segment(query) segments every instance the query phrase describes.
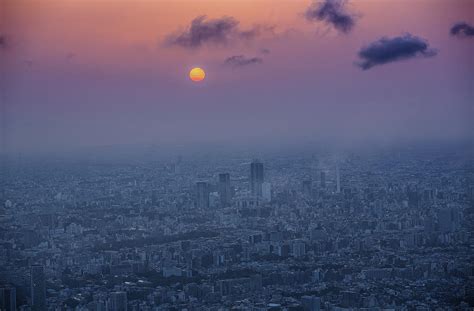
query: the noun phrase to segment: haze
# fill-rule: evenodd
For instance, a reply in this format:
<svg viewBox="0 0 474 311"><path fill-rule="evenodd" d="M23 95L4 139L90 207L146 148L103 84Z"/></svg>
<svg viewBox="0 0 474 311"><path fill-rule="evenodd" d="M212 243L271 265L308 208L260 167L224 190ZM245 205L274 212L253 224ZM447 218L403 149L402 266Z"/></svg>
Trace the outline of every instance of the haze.
<svg viewBox="0 0 474 311"><path fill-rule="evenodd" d="M450 28L459 21L473 23L474 1L364 1L350 1L344 5L354 21L349 30L335 27L324 20L314 20L308 15L309 1L86 1L3 1L1 63L3 98L3 145L7 152L66 150L92 146L123 144L178 144L219 142L231 145L249 142L267 142L284 143L317 139L339 142L442 140L464 140L472 138L473 66L474 38L449 35ZM430 54L424 50L419 56L376 64L368 69L361 66L359 52L382 38L405 37L409 35L425 40L429 44ZM238 23L224 40L190 41L185 35L193 19L206 15L204 22L219 21L227 17ZM193 66L205 68L207 76L201 85L192 84L187 75Z"/></svg>

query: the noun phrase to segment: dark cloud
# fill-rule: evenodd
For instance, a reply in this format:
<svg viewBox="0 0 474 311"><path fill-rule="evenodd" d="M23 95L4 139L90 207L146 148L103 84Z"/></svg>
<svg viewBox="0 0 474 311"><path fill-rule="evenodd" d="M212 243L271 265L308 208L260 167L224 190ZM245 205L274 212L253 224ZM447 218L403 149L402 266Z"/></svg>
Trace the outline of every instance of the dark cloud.
<svg viewBox="0 0 474 311"><path fill-rule="evenodd" d="M247 30L240 31L239 34L240 38L247 40L251 40L265 33L266 33L274 34L275 27L270 25L256 25L251 28Z"/></svg>
<svg viewBox="0 0 474 311"><path fill-rule="evenodd" d="M261 50L260 48L260 53L263 54L270 54L271 53L270 49L266 48L262 48Z"/></svg>
<svg viewBox="0 0 474 311"><path fill-rule="evenodd" d="M472 26L464 22L459 22L452 26L450 30L450 34L454 36L461 37L470 37L474 36L474 26Z"/></svg>
<svg viewBox="0 0 474 311"><path fill-rule="evenodd" d="M202 46L206 44L211 44L224 45L233 40L251 40L266 32L273 32L273 26L258 25L246 30L239 30L239 21L232 17L225 17L214 19L209 19L205 16L199 16L192 20L191 25L184 31L169 35L166 40L166 43L170 45L174 45L186 48L194 48Z"/></svg>
<svg viewBox="0 0 474 311"><path fill-rule="evenodd" d="M167 41L172 45L176 45L188 48L192 48L199 47L204 44L208 43L223 44L227 43L231 35L236 29L239 23L237 20L231 17L224 17L217 19L209 19L208 21L206 16L199 16L192 21L190 27L184 32L169 36Z"/></svg>
<svg viewBox="0 0 474 311"><path fill-rule="evenodd" d="M347 33L351 31L355 24L355 17L346 11L345 7L346 1L342 0L327 0L320 2L315 2L309 7L307 9L305 13L305 18L309 21L322 21L326 23L331 25L339 31L345 33Z"/></svg>
<svg viewBox="0 0 474 311"><path fill-rule="evenodd" d="M245 55L233 55L235 56L228 57L225 61L224 63L231 66L236 67L241 67L255 64L259 64L263 62L263 59L259 57L253 57L249 58L244 56Z"/></svg>
<svg viewBox="0 0 474 311"><path fill-rule="evenodd" d="M362 59L357 65L364 70L367 70L375 66L411 58L420 57L431 57L436 55L437 51L430 48L429 43L425 40L407 33L406 35L392 38L382 38L361 49L357 55Z"/></svg>

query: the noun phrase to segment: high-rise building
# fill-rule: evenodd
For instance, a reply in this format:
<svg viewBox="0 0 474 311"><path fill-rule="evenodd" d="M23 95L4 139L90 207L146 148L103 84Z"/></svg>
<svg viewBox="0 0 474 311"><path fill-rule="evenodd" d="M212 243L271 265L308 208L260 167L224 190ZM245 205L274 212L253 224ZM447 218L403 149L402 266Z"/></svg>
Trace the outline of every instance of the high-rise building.
<svg viewBox="0 0 474 311"><path fill-rule="evenodd" d="M228 173L223 173L219 174L219 184L218 188L220 200L221 207L225 207L230 205L232 196L231 189L230 178L230 174Z"/></svg>
<svg viewBox="0 0 474 311"><path fill-rule="evenodd" d="M439 210L438 210L437 214L438 218L438 227L440 231L445 232L451 232L456 231L459 227L461 218L458 209L453 207L449 207L447 208L443 208Z"/></svg>
<svg viewBox="0 0 474 311"><path fill-rule="evenodd" d="M305 180L303 180L302 185L302 192L305 197L311 197L312 195L312 181L309 179Z"/></svg>
<svg viewBox="0 0 474 311"><path fill-rule="evenodd" d="M262 185L264 181L264 168L263 163L260 162L256 160L251 163L250 172L250 187L251 195L254 196L261 197L262 195Z"/></svg>
<svg viewBox="0 0 474 311"><path fill-rule="evenodd" d="M158 197L158 192L157 190L153 190L152 192L151 201L154 206L157 206L159 204Z"/></svg>
<svg viewBox="0 0 474 311"><path fill-rule="evenodd" d="M409 187L411 186L407 187L408 206L411 208L418 208L420 204L420 195L419 195L417 187Z"/></svg>
<svg viewBox="0 0 474 311"><path fill-rule="evenodd" d="M320 178L321 187L324 188L326 187L326 175L324 171L321 171Z"/></svg>
<svg viewBox="0 0 474 311"><path fill-rule="evenodd" d="M209 205L209 200L210 188L208 183L203 181L201 181L196 183L196 191L195 206L198 208L209 208L210 204Z"/></svg>
<svg viewBox="0 0 474 311"><path fill-rule="evenodd" d="M271 183L267 182L263 182L265 183L262 183L262 196L263 200L267 202L271 202L272 198L272 187Z"/></svg>
<svg viewBox="0 0 474 311"><path fill-rule="evenodd" d="M31 300L32 310L47 310L46 303L46 289L45 282L44 267L41 265L31 265Z"/></svg>
<svg viewBox="0 0 474 311"><path fill-rule="evenodd" d="M310 176L312 180L317 180L318 178L317 174L318 170L318 161L315 155L312 155L310 169Z"/></svg>
<svg viewBox="0 0 474 311"><path fill-rule="evenodd" d="M0 310L5 311L16 311L16 288L12 286L8 286L4 287L0 287Z"/></svg>
<svg viewBox="0 0 474 311"><path fill-rule="evenodd" d="M340 164L336 163L336 192L339 193L341 192L340 179L340 172L339 165Z"/></svg>
<svg viewBox="0 0 474 311"><path fill-rule="evenodd" d="M295 257L301 257L305 256L306 252L306 246L304 242L305 241L295 241L292 246L292 250L294 258Z"/></svg>
<svg viewBox="0 0 474 311"><path fill-rule="evenodd" d="M119 292L113 292L111 293L109 303L110 301L109 308L107 308L111 311L127 311L127 293L122 291L117 291Z"/></svg>
<svg viewBox="0 0 474 311"><path fill-rule="evenodd" d="M303 308L304 311L319 311L320 309L320 298L315 296L302 296L301 299L302 304Z"/></svg>

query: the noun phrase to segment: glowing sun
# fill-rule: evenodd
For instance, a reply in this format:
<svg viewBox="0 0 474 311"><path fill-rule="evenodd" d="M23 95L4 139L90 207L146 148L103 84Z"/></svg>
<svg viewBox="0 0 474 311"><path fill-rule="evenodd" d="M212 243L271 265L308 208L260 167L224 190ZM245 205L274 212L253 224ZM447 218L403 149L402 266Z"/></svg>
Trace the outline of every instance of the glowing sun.
<svg viewBox="0 0 474 311"><path fill-rule="evenodd" d="M189 76L192 81L197 82L202 81L205 77L205 71L202 69L198 67L195 67L197 68L193 68L189 73Z"/></svg>

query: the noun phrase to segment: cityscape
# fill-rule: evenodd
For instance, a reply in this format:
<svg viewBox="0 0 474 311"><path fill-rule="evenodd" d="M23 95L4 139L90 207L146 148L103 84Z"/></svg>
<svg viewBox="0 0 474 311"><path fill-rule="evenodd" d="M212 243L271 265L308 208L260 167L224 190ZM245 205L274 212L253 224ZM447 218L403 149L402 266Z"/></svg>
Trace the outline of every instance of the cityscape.
<svg viewBox="0 0 474 311"><path fill-rule="evenodd" d="M1 310L369 310L471 310L474 304L473 227L474 203L472 151L432 147L340 153L317 152L308 153L266 154L259 160L238 153L234 155L178 156L160 160L148 159L133 162L96 160L36 162L25 159L14 159L3 184L4 205L1 210L1 235L0 278L4 285L0 288Z"/></svg>
<svg viewBox="0 0 474 311"><path fill-rule="evenodd" d="M474 311L474 0L0 0L0 311Z"/></svg>

